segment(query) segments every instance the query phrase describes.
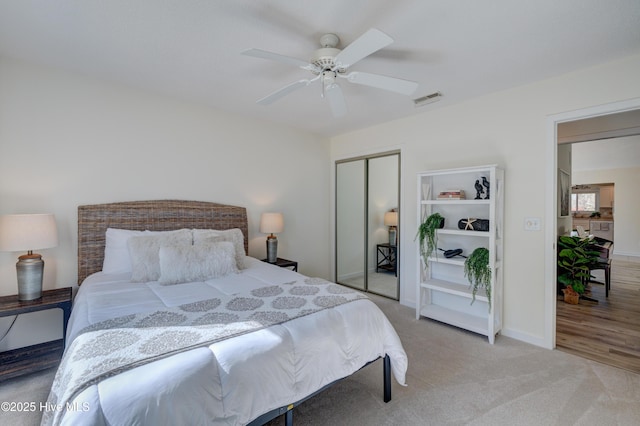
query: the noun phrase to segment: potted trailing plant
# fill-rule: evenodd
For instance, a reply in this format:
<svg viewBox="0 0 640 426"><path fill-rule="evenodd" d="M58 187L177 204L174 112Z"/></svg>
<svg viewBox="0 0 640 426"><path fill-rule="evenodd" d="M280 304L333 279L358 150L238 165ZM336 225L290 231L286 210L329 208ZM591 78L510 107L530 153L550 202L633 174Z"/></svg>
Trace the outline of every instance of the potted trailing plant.
<svg viewBox="0 0 640 426"><path fill-rule="evenodd" d="M491 308L491 281L492 273L489 264L489 249L482 247L478 247L466 258L464 265L464 274L469 280L470 284L472 287L472 305L475 300L478 289L484 288L488 299L489 307L489 311Z"/></svg>
<svg viewBox="0 0 640 426"><path fill-rule="evenodd" d="M565 236L560 236L558 242L558 273L557 280L563 286L562 290L564 294L565 301L576 305L579 298L585 291L585 283L590 277L590 265L598 259L599 251L589 250L592 242L589 238L585 238Z"/></svg>
<svg viewBox="0 0 640 426"><path fill-rule="evenodd" d="M436 229L443 228L444 226L444 218L437 212L430 215L420 224L416 237L419 241L420 252L426 265L428 265L427 260L431 255L435 249L437 244Z"/></svg>

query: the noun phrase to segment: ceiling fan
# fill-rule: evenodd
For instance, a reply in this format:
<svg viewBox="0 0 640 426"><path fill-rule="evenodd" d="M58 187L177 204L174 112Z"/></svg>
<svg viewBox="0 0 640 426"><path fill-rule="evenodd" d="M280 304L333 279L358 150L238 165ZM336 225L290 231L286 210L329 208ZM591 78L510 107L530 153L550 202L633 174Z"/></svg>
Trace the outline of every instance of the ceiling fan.
<svg viewBox="0 0 640 426"><path fill-rule="evenodd" d="M382 31L372 28L366 32L342 50L337 47L340 41L337 35L331 33L323 35L320 39L321 47L314 52L309 62L291 57L259 49L247 49L240 53L244 55L286 63L311 72L315 76L309 79L302 79L285 86L280 89L257 101L258 104L268 105L296 90L307 86L316 81L321 81L321 97L327 98L334 116L339 117L344 116L348 109L341 89L337 82L341 78L353 83L377 88L409 96L414 93L418 86L417 82L376 74L357 71L347 72L350 67L364 58L392 43L393 39Z"/></svg>

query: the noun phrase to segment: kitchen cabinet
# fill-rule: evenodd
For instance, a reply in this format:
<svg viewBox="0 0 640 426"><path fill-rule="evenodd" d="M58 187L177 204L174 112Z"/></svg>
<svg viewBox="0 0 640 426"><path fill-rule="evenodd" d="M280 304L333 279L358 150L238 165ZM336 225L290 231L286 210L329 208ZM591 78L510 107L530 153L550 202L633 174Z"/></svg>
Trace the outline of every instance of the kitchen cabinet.
<svg viewBox="0 0 640 426"><path fill-rule="evenodd" d="M614 197L614 186L601 186L600 189L600 208L604 207L611 208L613 207Z"/></svg>
<svg viewBox="0 0 640 426"><path fill-rule="evenodd" d="M597 237L606 239L613 242L614 226L614 221L596 220L591 220L590 223L590 229L589 233Z"/></svg>

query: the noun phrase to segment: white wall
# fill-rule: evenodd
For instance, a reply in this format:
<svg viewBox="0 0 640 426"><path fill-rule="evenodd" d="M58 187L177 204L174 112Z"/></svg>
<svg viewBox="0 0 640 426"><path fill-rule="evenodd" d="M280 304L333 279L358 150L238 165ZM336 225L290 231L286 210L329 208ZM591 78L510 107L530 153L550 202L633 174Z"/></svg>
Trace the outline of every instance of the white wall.
<svg viewBox="0 0 640 426"><path fill-rule="evenodd" d="M329 217L329 144L325 138L264 122L250 121L203 106L164 97L59 71L0 58L0 214L50 212L56 215L60 242L57 248L40 251L46 261L44 289L75 285L77 274L77 205L143 199L183 199L219 202L247 207L249 216L250 256L265 257L265 236L257 232L262 211L280 211L284 213L285 229L279 236L279 256L299 260L299 271L307 275L330 278ZM0 295L17 294L15 264L19 253L0 253ZM38 333L56 339L59 321L51 320L51 328L31 327L26 335L39 339ZM0 350L11 344L15 329L0 346ZM0 322L0 336L4 331L6 322Z"/></svg>
<svg viewBox="0 0 640 426"><path fill-rule="evenodd" d="M402 184L401 240L403 257L401 264L401 303L415 307L417 247L413 237L418 226L416 214L416 172L426 170L497 163L505 168L505 253L504 326L503 333L541 346L548 340L545 334L545 288L556 284L545 281L544 232L524 231L524 217L545 218L545 204L553 202L554 195L545 192L547 158L545 150L547 117L559 113L640 96L640 54L621 60L485 96L454 105L439 107L437 103L414 116L332 138L331 143L331 159L338 159L365 153L401 148L403 161Z"/></svg>

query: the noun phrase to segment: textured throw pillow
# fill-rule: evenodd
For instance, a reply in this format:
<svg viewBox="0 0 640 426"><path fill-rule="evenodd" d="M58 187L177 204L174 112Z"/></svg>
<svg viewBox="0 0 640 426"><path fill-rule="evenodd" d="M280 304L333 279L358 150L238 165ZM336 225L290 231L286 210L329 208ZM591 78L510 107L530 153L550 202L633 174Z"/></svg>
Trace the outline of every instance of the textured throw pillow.
<svg viewBox="0 0 640 426"><path fill-rule="evenodd" d="M246 268L245 263L244 235L239 228L235 228L227 230L193 229L193 244L196 245L219 241L221 237L223 241L228 241L233 243L235 249L236 263L237 268L241 270Z"/></svg>
<svg viewBox="0 0 640 426"><path fill-rule="evenodd" d="M131 282L140 282L157 281L160 276L159 251L162 245L186 245L188 246L192 244L192 234L190 230L186 229L164 232L156 234L129 237L128 244L132 267Z"/></svg>
<svg viewBox="0 0 640 426"><path fill-rule="evenodd" d="M130 237L144 235L146 231L140 231L112 228L108 228L105 234L105 248L102 272L109 274L132 272L132 266L127 242Z"/></svg>
<svg viewBox="0 0 640 426"><path fill-rule="evenodd" d="M167 285L198 281L222 277L238 271L235 258L235 249L232 242L223 241L214 243L202 243L198 245L181 245L161 246L159 250L160 277L158 282L163 285Z"/></svg>

